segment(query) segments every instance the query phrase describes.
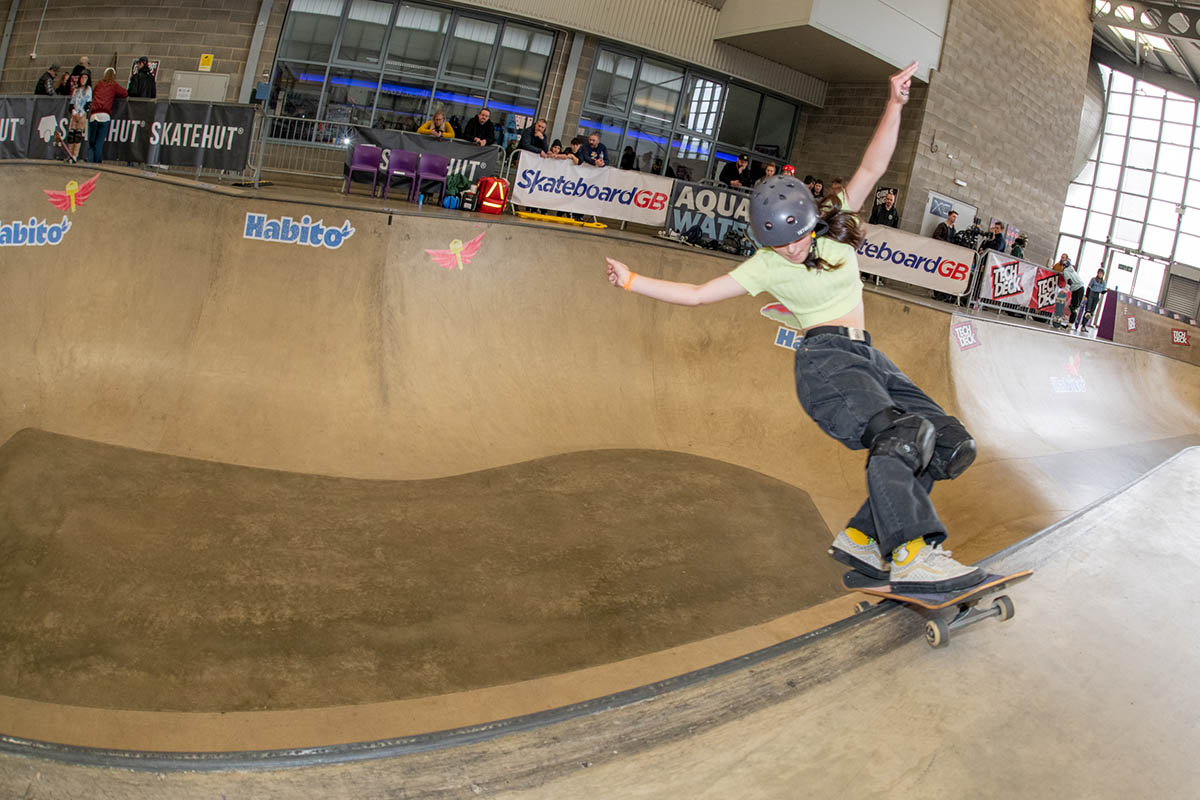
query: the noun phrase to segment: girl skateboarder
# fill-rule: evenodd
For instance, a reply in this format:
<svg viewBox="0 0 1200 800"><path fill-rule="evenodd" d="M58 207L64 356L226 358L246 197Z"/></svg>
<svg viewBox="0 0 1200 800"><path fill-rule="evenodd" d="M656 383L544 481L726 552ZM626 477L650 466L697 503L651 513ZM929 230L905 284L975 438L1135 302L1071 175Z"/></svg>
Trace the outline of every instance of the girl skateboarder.
<svg viewBox="0 0 1200 800"><path fill-rule="evenodd" d="M634 273L623 263L606 258L610 284L654 299L682 305L705 305L745 294L771 293L793 313L804 330L795 358L796 389L802 407L822 430L851 449L867 449L868 499L830 546L829 555L873 579L890 582L894 591L930 592L953 591L974 586L984 578L984 571L957 562L941 545L947 534L928 497L934 481L957 477L975 460L975 442L957 419L948 415L874 346L865 327L861 280L855 251L863 237L853 211L859 209L887 168L896 145L901 115L917 63L890 77L889 99L858 169L843 191L820 210L810 191L792 175L773 176L757 188L750 201L750 227L761 248L739 267L702 285L665 281Z"/></svg>

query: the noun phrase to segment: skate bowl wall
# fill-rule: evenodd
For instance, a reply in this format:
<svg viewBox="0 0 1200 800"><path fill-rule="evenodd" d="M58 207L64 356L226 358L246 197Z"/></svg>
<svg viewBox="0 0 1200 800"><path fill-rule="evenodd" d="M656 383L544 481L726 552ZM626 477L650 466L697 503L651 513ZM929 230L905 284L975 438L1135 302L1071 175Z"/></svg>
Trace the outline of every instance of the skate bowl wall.
<svg viewBox="0 0 1200 800"><path fill-rule="evenodd" d="M798 408L792 381L792 351L776 345L777 325L758 314L766 295L692 309L669 306L611 288L603 278L603 256L610 255L656 277L701 282L733 267L733 260L692 250L578 231L510 224L471 214L398 214L284 201L101 169L92 195L73 212L58 212L42 193L97 174L81 167L6 163L0 220L71 219L60 244L5 248L0 288L6 312L0 320L0 442L29 427L148 451L293 472L368 479L418 479L444 477L575 451L624 448L680 451L743 466L807 490L831 529L838 528L863 499L862 453L847 451L820 432ZM867 319L876 344L948 410L959 415L981 444L977 466L937 496L944 517L977 557L1006 537L1026 535L1114 488L1189 443L1200 433L1200 369L1137 350L975 319L965 341L955 329L964 319L903 299L868 292ZM337 248L246 239L248 213L354 228ZM475 257L445 269L429 254L481 236Z"/></svg>

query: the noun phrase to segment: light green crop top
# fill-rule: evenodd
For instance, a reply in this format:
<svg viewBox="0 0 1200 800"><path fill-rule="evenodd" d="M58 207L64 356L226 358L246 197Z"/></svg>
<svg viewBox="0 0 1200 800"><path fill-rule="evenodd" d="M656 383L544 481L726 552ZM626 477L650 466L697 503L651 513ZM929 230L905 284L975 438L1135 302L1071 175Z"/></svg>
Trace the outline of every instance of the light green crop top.
<svg viewBox="0 0 1200 800"><path fill-rule="evenodd" d="M861 303L863 290L854 247L826 238L819 238L814 241L821 259L838 268L831 270L810 270L802 264L793 264L770 248L761 248L753 256L729 273L750 295L768 291L794 314L801 328L806 329L848 314Z"/></svg>

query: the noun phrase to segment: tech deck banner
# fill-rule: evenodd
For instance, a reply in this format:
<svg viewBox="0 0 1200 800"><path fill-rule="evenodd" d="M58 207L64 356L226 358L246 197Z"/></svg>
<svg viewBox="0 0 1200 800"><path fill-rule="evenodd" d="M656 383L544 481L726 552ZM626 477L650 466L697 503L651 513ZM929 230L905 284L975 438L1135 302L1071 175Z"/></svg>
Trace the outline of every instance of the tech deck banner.
<svg viewBox="0 0 1200 800"><path fill-rule="evenodd" d="M992 250L986 252L979 298L983 300L1006 303L1038 311L1053 312L1059 274L1036 264Z"/></svg>

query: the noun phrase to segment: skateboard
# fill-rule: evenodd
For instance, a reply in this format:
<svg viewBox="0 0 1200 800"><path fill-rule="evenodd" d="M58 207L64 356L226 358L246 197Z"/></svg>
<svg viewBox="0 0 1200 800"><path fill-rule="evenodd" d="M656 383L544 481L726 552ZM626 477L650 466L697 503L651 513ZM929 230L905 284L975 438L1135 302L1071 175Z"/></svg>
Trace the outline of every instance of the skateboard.
<svg viewBox="0 0 1200 800"><path fill-rule="evenodd" d="M1011 619L1014 614L1014 604L1007 595L996 596L986 610L975 608L983 599L1033 576L1033 570L1026 570L1007 575L987 574L982 582L965 590L928 593L905 593L893 592L889 583L879 581L855 571L846 572L841 581L846 590L868 594L934 613L925 623L925 638L930 647L939 648L949 644L951 632L991 617L998 617L1001 622ZM857 604L855 613L861 613L872 607L873 602L863 601ZM956 613L949 620L936 613L951 607L956 607Z"/></svg>
<svg viewBox="0 0 1200 800"><path fill-rule="evenodd" d="M61 148L64 155L64 159L69 163L76 163L77 157L72 154L67 144L56 127L53 134L53 140L56 145Z"/></svg>

